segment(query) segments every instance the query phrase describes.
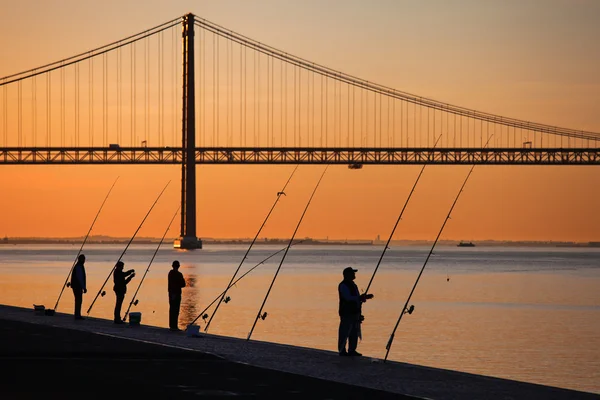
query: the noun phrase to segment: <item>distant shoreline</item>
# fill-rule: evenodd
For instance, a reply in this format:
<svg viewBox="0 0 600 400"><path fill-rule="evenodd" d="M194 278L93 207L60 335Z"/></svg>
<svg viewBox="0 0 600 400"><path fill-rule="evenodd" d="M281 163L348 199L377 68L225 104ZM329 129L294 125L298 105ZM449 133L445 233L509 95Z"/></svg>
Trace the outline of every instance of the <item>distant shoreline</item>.
<svg viewBox="0 0 600 400"><path fill-rule="evenodd" d="M484 240L480 241L473 241L477 247L576 247L594 248L600 247L600 242L574 242L552 241L507 241ZM48 238L6 237L0 240L0 245L47 244L65 244L78 245L83 242L83 238ZM294 240L300 245L345 245L352 246L359 245L382 246L387 242L375 240L338 240L303 238ZM202 238L204 245L218 244L229 245L249 245L253 240L248 238L234 239ZM105 245L124 244L129 242L130 238L95 237L88 238L87 244ZM390 244L396 246L404 246L409 247L430 245L434 242L428 241L392 240ZM289 239L258 239L254 245L285 245L289 244ZM160 243L160 238L139 238L134 241L135 244L156 244ZM438 242L438 246L457 246L460 240L443 240ZM174 238L162 241L166 245L173 242Z"/></svg>

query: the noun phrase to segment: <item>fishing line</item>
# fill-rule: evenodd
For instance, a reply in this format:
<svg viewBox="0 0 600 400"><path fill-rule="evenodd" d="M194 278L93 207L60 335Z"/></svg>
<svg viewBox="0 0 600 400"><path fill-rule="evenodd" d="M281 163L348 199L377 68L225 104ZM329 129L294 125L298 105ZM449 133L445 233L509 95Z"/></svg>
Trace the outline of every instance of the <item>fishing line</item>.
<svg viewBox="0 0 600 400"><path fill-rule="evenodd" d="M267 317L267 313L261 314L264 306L283 263L290 247L309 206L328 168L328 164L324 170L319 179L314 189L302 214L293 234L281 260L261 306L246 340L250 340L252 334L257 322L259 318L263 320Z"/></svg>
<svg viewBox="0 0 600 400"><path fill-rule="evenodd" d="M217 305L204 330L206 333L208 329L211 322L218 310L221 303L225 297L228 289L231 285L248 255L251 249L270 216L280 199L282 195L286 196L285 191L286 188L292 178L298 167L298 164L294 169L283 187L281 191L277 192L277 196L270 210L266 216L262 224L258 230L255 236L237 268L223 293L221 300Z"/></svg>
<svg viewBox="0 0 600 400"><path fill-rule="evenodd" d="M139 284L131 300L123 318L123 321L126 321L127 316L130 310L132 305L136 305L137 307L138 301L136 298L137 294L151 266L153 261L171 226L181 207L178 207L162 237L152 257L144 274L141 279Z"/></svg>
<svg viewBox="0 0 600 400"><path fill-rule="evenodd" d="M188 326L193 325L201 316L205 320L209 315L204 313L220 298L227 304L230 300L229 296L224 298L226 299L222 299L222 295L228 290L232 287L236 285L239 281L251 272L258 267L263 264L271 258L285 250L286 248L284 247L261 261L238 278L229 285L227 289L218 295L216 297L204 310L199 313L199 314ZM292 244L292 246L299 244L306 240L301 240L297 242Z"/></svg>
<svg viewBox="0 0 600 400"><path fill-rule="evenodd" d="M142 226L150 213L166 189L170 182L169 180L158 196L148 211L138 227L131 238L117 261L117 263L121 260L125 253L137 234L139 230ZM93 306L100 295L104 296L106 293L102 290L108 281L114 270L116 266L116 262L107 277L102 286L99 290L90 306L87 311L88 316Z"/></svg>
<svg viewBox="0 0 600 400"><path fill-rule="evenodd" d="M104 205L107 200L119 177L117 177L110 188L101 205L92 223L76 256L75 260L63 285L54 308L55 313L62 295L65 288L66 287L70 286L69 282L68 282L74 268L78 260L78 258L81 253L84 246L86 242Z"/></svg>
<svg viewBox="0 0 600 400"><path fill-rule="evenodd" d="M391 232L373 273L365 291L364 294L368 294L369 289L377 272L379 267L386 252L389 248L389 245L397 227L410 200L427 164L424 164L419 173L407 198L401 211ZM433 147L436 147L441 137L441 134L436 141Z"/></svg>
<svg viewBox="0 0 600 400"><path fill-rule="evenodd" d="M445 226L450 217L453 210L468 180L471 175L476 164L473 164L452 204L452 205L443 223L431 248L421 269L409 295L399 316L386 346L386 354L384 359L384 363L387 360L394 338L395 333L404 314L412 314L414 307L412 304L408 309L408 304L423 272L426 265L429 260Z"/></svg>

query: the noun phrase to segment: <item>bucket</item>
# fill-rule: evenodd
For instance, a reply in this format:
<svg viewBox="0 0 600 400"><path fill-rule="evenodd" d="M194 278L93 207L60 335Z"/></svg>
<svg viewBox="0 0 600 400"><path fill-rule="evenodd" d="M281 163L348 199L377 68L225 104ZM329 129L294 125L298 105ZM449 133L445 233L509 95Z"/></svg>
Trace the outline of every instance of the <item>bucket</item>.
<svg viewBox="0 0 600 400"><path fill-rule="evenodd" d="M200 337L199 326L197 325L188 325L186 331L186 336L189 337Z"/></svg>
<svg viewBox="0 0 600 400"><path fill-rule="evenodd" d="M34 311L35 315L45 315L45 306L43 305L35 305L34 303Z"/></svg>
<svg viewBox="0 0 600 400"><path fill-rule="evenodd" d="M131 312L129 315L129 324L132 325L136 325L136 326L140 325L141 321L141 312Z"/></svg>

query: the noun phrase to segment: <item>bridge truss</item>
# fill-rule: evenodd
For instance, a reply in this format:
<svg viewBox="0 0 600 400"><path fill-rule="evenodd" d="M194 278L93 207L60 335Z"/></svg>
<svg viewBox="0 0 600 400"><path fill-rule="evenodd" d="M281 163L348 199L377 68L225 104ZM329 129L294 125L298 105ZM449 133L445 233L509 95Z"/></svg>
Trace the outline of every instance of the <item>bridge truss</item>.
<svg viewBox="0 0 600 400"><path fill-rule="evenodd" d="M570 148L521 149L509 148L445 148L439 149L421 148L230 148L196 148L194 153L196 164L332 164L347 165L351 168L358 168L364 165L454 164L511 165L600 165L600 149ZM102 164L183 164L183 152L181 148L132 147L115 149L99 148L0 148L0 164L75 164L79 165Z"/></svg>

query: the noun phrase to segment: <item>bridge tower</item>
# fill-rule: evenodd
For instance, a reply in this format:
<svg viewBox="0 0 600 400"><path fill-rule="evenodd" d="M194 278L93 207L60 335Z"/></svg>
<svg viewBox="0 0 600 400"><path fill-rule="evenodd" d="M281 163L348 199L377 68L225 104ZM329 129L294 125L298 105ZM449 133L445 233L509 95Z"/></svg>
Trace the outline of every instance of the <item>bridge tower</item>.
<svg viewBox="0 0 600 400"><path fill-rule="evenodd" d="M174 241L174 247L184 249L202 249L202 242L196 235L196 188L195 159L195 111L194 44L194 24L195 16L190 13L184 16L183 23L183 86L182 119L182 166L181 197L181 228L180 237Z"/></svg>

